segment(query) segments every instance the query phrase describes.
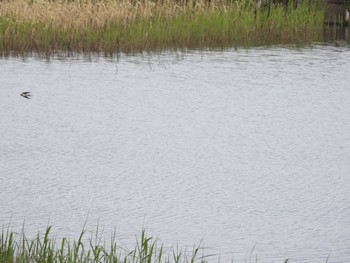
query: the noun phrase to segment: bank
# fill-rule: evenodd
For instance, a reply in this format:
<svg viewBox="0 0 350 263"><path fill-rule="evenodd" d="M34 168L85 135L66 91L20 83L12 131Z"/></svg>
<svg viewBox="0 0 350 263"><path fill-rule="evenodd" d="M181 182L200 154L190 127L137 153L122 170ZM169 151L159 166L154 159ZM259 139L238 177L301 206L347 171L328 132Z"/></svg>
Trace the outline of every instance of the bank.
<svg viewBox="0 0 350 263"><path fill-rule="evenodd" d="M325 18L325 10L318 4L314 2L301 2L297 5L290 4L284 5L277 3L272 4L267 8L257 8L255 0L228 1L200 0L189 1L185 0L89 0L73 1L27 0L0 1L0 51L1 55L16 54L27 54L32 52L48 54L55 53L93 52L108 54L138 52L171 49L200 48L219 48L245 46L254 46L276 44L303 44L321 40Z"/></svg>

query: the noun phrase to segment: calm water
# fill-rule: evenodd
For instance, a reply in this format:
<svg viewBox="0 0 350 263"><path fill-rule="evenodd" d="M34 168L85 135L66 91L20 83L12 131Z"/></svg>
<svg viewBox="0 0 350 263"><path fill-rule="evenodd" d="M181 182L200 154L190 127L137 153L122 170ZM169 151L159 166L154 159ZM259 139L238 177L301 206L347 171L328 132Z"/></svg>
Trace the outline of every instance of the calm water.
<svg viewBox="0 0 350 263"><path fill-rule="evenodd" d="M124 57L117 61L100 57L59 59L17 58L0 59L0 223L19 229L25 220L26 232L35 233L50 223L58 235L77 237L86 221L88 230L93 230L98 222L107 237L115 226L120 241L131 245L144 225L151 235L156 236L167 245L177 242L182 246L190 246L201 241L207 252L220 254L223 262L232 257L235 262L245 262L254 246L253 258L257 257L259 262L279 262L288 257L299 262L325 262L330 254L329 262L350 262L350 47L320 46L295 50L281 47L217 52L196 52ZM27 100L19 95L24 91L32 91L32 100Z"/></svg>

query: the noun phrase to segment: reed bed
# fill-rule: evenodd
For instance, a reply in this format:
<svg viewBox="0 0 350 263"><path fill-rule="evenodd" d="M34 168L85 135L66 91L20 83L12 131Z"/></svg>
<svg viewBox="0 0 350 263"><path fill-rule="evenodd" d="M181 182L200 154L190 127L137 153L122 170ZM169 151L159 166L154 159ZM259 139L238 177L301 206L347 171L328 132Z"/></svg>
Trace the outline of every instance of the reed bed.
<svg viewBox="0 0 350 263"><path fill-rule="evenodd" d="M45 53L58 52L95 52L109 54L120 52L135 52L171 49L225 47L292 43L297 44L318 41L322 35L324 13L314 5L305 4L298 8L293 5L286 7L279 5L270 5L266 8L256 8L255 0L127 0L0 0L0 50L2 54L12 52L20 53L33 52Z"/></svg>

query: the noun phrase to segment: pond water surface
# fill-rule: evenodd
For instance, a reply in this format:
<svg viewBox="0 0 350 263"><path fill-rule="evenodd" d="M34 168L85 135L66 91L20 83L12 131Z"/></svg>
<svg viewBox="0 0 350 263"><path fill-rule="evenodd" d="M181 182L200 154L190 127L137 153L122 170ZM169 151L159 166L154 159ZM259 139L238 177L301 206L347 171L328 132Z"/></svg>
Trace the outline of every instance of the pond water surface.
<svg viewBox="0 0 350 263"><path fill-rule="evenodd" d="M317 45L309 48L293 49L280 47L203 52L168 53L139 56L123 56L118 60L100 57L53 58L49 61L38 58L0 58L0 224L20 229L24 221L27 232L33 234L51 224L57 234L77 238L86 220L88 230L94 230L97 223L107 236L115 227L119 241L131 245L144 226L150 235L157 237L167 245L191 246L201 240L207 254L218 253L223 261L244 262L251 254L261 262L279 262L288 257L299 262L326 262L329 255L329 262L350 262L350 46ZM24 91L31 91L32 99L26 99L19 95Z"/></svg>

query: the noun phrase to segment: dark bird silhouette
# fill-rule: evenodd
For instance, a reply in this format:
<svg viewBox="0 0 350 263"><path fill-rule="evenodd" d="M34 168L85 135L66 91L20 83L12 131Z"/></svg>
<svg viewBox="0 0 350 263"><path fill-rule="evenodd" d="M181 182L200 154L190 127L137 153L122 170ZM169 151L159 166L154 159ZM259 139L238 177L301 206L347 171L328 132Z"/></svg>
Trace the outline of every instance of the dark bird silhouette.
<svg viewBox="0 0 350 263"><path fill-rule="evenodd" d="M22 91L21 96L27 99L30 99L31 95L30 92L23 92Z"/></svg>

